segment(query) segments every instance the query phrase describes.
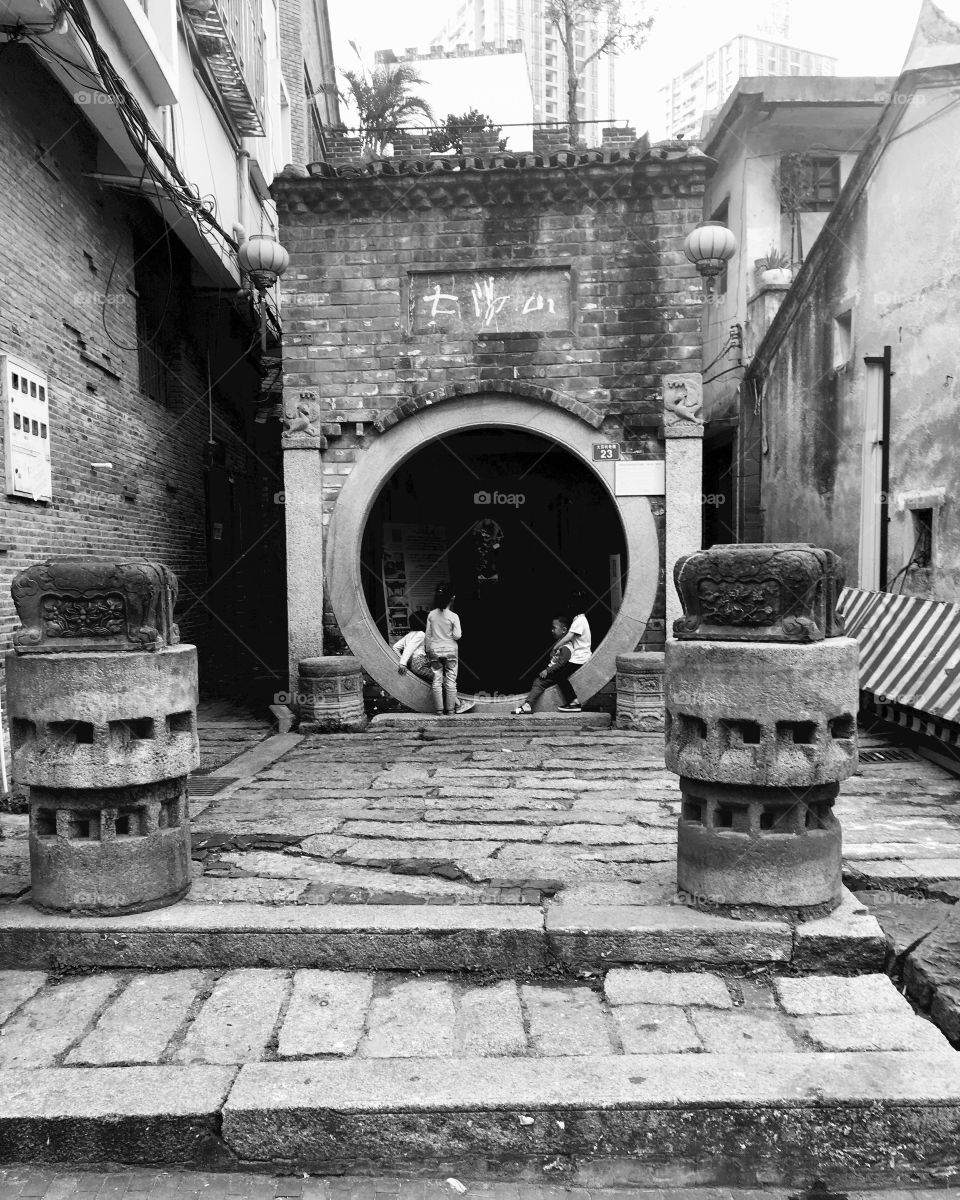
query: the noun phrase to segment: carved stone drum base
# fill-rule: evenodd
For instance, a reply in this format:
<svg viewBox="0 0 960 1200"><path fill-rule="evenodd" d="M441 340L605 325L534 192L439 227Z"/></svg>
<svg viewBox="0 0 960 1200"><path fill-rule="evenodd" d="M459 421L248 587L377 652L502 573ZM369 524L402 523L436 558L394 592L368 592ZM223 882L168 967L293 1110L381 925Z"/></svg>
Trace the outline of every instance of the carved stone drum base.
<svg viewBox="0 0 960 1200"><path fill-rule="evenodd" d="M663 681L664 669L664 654L659 652L618 655L616 661L616 724L618 728L653 733L663 732L665 723Z"/></svg>
<svg viewBox="0 0 960 1200"><path fill-rule="evenodd" d="M746 909L761 915L778 915L786 910L803 920L826 915L840 904L842 892L841 829L832 808L840 786L835 783L805 788L768 788L705 782L681 777L682 809L678 829L678 890L695 905L721 910Z"/></svg>
<svg viewBox="0 0 960 1200"><path fill-rule="evenodd" d="M31 901L36 908L48 912L68 912L77 916L108 915L138 912L169 905L184 897L190 886L190 839L186 777L142 785L107 789L31 788L30 800Z"/></svg>
<svg viewBox="0 0 960 1200"><path fill-rule="evenodd" d="M298 697L299 733L358 731L364 729L367 722L363 703L362 672L359 660L352 656L326 656L302 660L299 665Z"/></svg>

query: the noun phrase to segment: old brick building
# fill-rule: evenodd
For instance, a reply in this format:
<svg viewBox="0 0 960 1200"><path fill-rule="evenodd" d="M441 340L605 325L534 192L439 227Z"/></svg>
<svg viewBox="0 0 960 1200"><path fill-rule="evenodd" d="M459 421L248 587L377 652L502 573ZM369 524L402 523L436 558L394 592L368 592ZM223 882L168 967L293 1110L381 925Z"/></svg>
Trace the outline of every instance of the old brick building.
<svg viewBox="0 0 960 1200"><path fill-rule="evenodd" d="M665 613L664 564L700 542L699 280L682 253L683 238L699 217L707 160L675 143L647 150L619 130L600 150L527 155L430 159L418 144L399 144L396 157L363 166L343 158L284 173L273 188L291 264L284 280L284 447L290 660L350 649L382 686L415 709L426 706L426 685L398 674L388 644L427 606L434 582L452 578L465 631L461 647L461 689L510 696L525 687L549 638L549 622L572 586L585 592L596 654L578 689L591 695L611 679L616 653L663 644Z"/></svg>
<svg viewBox="0 0 960 1200"><path fill-rule="evenodd" d="M45 558L84 555L156 558L170 565L181 579L180 619L184 638L202 646L205 684L226 686L258 670L257 657L270 659L262 641L252 654L240 645L261 622L259 612L249 612L250 576L282 571L281 555L262 542L253 560L217 583L271 520L282 530L273 496L281 484L275 433L255 420L262 377L247 352L257 330L249 312L232 306L229 295L194 290L190 254L145 200L104 188L89 177L98 169L99 139L25 46L5 49L0 101L6 151L0 162L0 186L6 199L0 254L4 283L0 343L4 372L4 437L9 468L0 539L0 643L7 648L16 621L8 587L21 569ZM49 481L26 479L11 443L20 419L37 419L39 446L49 454ZM42 419L17 412L30 395L12 390L18 384L43 388Z"/></svg>
<svg viewBox="0 0 960 1200"><path fill-rule="evenodd" d="M37 560L70 556L145 556L166 562L180 577L179 621L184 639L198 643L204 689L267 703L284 681L285 648L279 407L278 312L275 298L268 299L268 354L261 353L256 300L238 261L243 232L269 234L277 221L266 183L289 158L317 155L322 123L336 117L335 102L317 88L332 75L324 0L290 0L280 22L274 0L244 0L242 20L225 2L181 8L175 0L108 8L94 0L65 0L54 18L38 0L14 0L0 19L0 119L4 148L0 168L5 217L0 232L0 434L5 484L0 504L0 653L8 648L16 620L8 588L15 574ZM243 55L210 33L231 20L243 27Z"/></svg>

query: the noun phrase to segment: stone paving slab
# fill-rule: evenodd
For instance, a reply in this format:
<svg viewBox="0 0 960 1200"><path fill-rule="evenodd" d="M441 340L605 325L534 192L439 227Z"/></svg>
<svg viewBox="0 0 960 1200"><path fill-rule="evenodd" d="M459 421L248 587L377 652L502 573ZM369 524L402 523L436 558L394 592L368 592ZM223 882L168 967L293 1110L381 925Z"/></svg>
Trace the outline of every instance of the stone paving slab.
<svg viewBox="0 0 960 1200"><path fill-rule="evenodd" d="M6 1068L36 1067L99 1068L122 1064L233 1064L290 1059L443 1057L580 1057L620 1053L725 1052L736 1044L744 1051L843 1049L949 1048L938 1030L916 1013L887 977L820 977L808 980L766 974L750 979L731 974L615 968L605 979L567 984L510 980L480 983L469 975L429 976L375 972L257 969L76 976L63 983L55 978L25 998L0 1027ZM77 1003L105 978L94 1007ZM0 972L0 983L8 983L18 972Z"/></svg>

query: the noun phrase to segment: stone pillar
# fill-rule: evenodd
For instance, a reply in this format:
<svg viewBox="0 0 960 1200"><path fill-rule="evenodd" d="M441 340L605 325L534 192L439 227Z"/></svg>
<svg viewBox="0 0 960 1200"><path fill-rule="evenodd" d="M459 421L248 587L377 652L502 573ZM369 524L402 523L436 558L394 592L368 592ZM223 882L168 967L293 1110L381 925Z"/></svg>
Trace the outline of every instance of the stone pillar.
<svg viewBox="0 0 960 1200"><path fill-rule="evenodd" d="M665 442L665 525L665 561L668 565L702 547L702 378L697 372L664 376L662 380L663 406L663 434ZM668 639L675 621L682 614L679 601L668 584L666 591L666 631Z"/></svg>
<svg viewBox="0 0 960 1200"><path fill-rule="evenodd" d="M616 661L616 727L643 732L662 732L665 724L663 684L664 664L664 653L655 653L618 654Z"/></svg>
<svg viewBox="0 0 960 1200"><path fill-rule="evenodd" d="M306 659L299 663L298 706L300 715L299 732L306 733L362 730L366 724L362 690L362 672L359 660L352 656L328 656Z"/></svg>
<svg viewBox="0 0 960 1200"><path fill-rule="evenodd" d="M175 577L162 565L144 561L108 562L77 560L33 566L16 577L11 588L22 628L14 634L14 650L7 655L7 686L15 780L30 787L31 902L42 911L67 911L80 916L143 911L173 903L187 892L191 878L187 776L200 763L196 728L197 662L195 647L182 645L172 617L177 588Z"/></svg>
<svg viewBox="0 0 960 1200"><path fill-rule="evenodd" d="M844 637L835 606L843 580L840 560L831 552L804 545L742 545L718 547L687 556L676 563L674 574L684 613L665 652L666 762L680 777L682 808L678 831L678 889L695 902L756 915L815 917L833 910L841 899L841 833L833 808L840 782L857 769L858 648L856 640Z"/></svg>
<svg viewBox="0 0 960 1200"><path fill-rule="evenodd" d="M300 660L323 656L324 539L322 516L322 450L327 446L319 425L319 404L314 394L302 393L299 403L288 402L284 418L287 426L282 439L284 472L284 503L286 538L286 584L287 592L289 692L297 691L298 667Z"/></svg>

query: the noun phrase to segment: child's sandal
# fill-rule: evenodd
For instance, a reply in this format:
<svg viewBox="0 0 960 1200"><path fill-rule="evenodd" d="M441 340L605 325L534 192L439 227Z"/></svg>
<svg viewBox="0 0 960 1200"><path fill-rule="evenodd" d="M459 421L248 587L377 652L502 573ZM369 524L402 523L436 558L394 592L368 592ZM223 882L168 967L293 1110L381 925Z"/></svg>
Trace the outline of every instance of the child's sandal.
<svg viewBox="0 0 960 1200"><path fill-rule="evenodd" d="M532 708L526 703L525 703L512 710L512 715L532 715Z"/></svg>

